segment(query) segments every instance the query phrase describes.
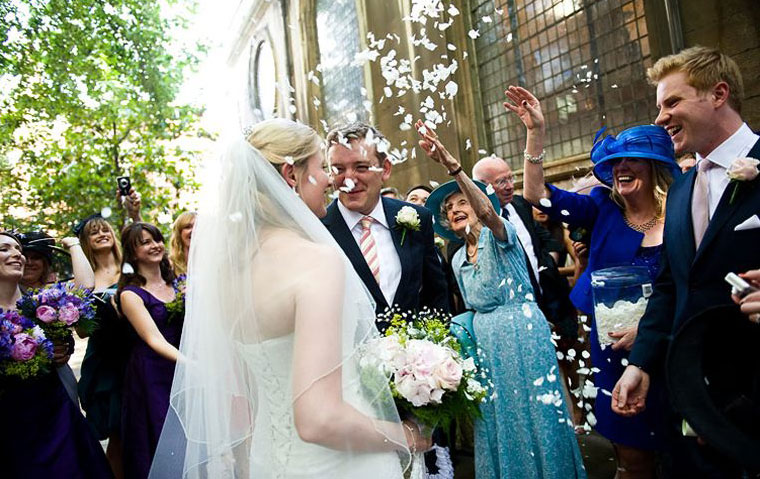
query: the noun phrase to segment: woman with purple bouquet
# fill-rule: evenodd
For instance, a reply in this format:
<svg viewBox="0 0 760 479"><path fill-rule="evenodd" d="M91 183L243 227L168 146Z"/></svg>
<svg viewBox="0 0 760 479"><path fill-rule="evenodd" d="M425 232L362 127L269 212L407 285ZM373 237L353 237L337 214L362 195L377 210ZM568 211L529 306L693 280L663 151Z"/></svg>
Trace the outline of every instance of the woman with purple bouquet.
<svg viewBox="0 0 760 479"><path fill-rule="evenodd" d="M84 418L75 404L69 399L58 375L51 367L48 371L41 371L32 377L24 378L2 376L0 388L0 408L3 412L3 432L0 436L0 465L4 477L59 477L88 479L113 477L100 445L93 436ZM12 234L0 231L0 310L7 312L16 310L16 305L23 297L19 284L23 275L26 260L23 254L20 240ZM32 335L24 339L23 351L16 348L15 357L19 359L31 358L34 349L46 346L44 341L38 343Z"/></svg>
<svg viewBox="0 0 760 479"><path fill-rule="evenodd" d="M122 429L124 471L126 478L147 478L167 412L175 365L179 357L178 349L182 330L182 318L169 316L166 305L174 301L176 292L173 287L174 273L170 265L162 234L154 225L138 222L127 226L122 232L121 240L123 249L122 274L119 280L117 294L120 310L135 330L138 337L130 353L123 382Z"/></svg>
<svg viewBox="0 0 760 479"><path fill-rule="evenodd" d="M596 187L587 195L576 194L544 183L543 169L545 124L539 101L525 88L510 86L505 93L510 101L504 103L505 108L516 114L527 128L524 170L524 198L556 220L566 222L572 227L582 227L591 232L588 266L576 283L570 296L577 309L593 318L594 308L592 297L591 274L601 269L625 265L647 269L652 282L659 271L659 258L663 240L665 204L668 188L680 170L675 160L672 141L665 129L654 125L636 126L595 142L591 152L595 175L605 186ZM622 479L655 477L655 452L663 447L663 409L655 398L663 392L650 393L647 412L631 418L617 415L611 410L611 392L624 369L637 332L636 326L615 330L600 338L598 318L594 318L590 335L591 364L600 370L593 376L598 392L595 404L596 430L613 443L618 463L618 477ZM602 349L599 341L614 343Z"/></svg>

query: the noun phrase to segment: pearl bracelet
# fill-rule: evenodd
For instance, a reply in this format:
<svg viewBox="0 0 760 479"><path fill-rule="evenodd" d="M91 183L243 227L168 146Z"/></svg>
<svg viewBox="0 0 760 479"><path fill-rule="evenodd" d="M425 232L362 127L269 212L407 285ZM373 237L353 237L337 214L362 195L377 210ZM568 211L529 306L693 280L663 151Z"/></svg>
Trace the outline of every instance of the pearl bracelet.
<svg viewBox="0 0 760 479"><path fill-rule="evenodd" d="M545 150L541 150L543 151L537 156L533 156L529 154L526 149L526 151L524 151L524 160L529 162L533 164L542 164L545 158Z"/></svg>

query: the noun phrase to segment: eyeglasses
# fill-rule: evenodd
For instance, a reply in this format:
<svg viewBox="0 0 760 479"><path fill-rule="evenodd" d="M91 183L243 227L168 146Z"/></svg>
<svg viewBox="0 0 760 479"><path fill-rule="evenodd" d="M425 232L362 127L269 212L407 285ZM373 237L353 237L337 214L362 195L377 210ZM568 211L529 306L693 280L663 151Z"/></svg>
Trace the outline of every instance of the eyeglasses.
<svg viewBox="0 0 760 479"><path fill-rule="evenodd" d="M508 185L509 184L514 184L514 177L508 177L504 178L500 178L493 182L493 185L499 187L504 187Z"/></svg>

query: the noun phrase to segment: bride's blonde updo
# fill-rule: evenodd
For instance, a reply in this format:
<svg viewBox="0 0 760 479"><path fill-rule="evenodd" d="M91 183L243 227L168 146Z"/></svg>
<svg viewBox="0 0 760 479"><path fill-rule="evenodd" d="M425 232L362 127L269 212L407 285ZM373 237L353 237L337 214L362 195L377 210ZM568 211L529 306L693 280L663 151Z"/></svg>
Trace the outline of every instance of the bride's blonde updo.
<svg viewBox="0 0 760 479"><path fill-rule="evenodd" d="M308 159L320 152L322 145L322 140L314 129L307 125L286 119L277 118L263 121L253 126L246 140L253 146L279 171L283 164L289 163L298 168L305 167Z"/></svg>

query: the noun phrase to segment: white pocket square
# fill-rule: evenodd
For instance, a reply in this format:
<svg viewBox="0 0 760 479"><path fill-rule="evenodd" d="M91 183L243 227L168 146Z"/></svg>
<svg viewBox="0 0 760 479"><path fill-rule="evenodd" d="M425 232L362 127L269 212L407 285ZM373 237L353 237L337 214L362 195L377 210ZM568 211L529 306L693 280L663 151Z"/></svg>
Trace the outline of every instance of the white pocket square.
<svg viewBox="0 0 760 479"><path fill-rule="evenodd" d="M756 214L737 225L734 229L734 231L741 231L753 229L760 228L760 217Z"/></svg>

